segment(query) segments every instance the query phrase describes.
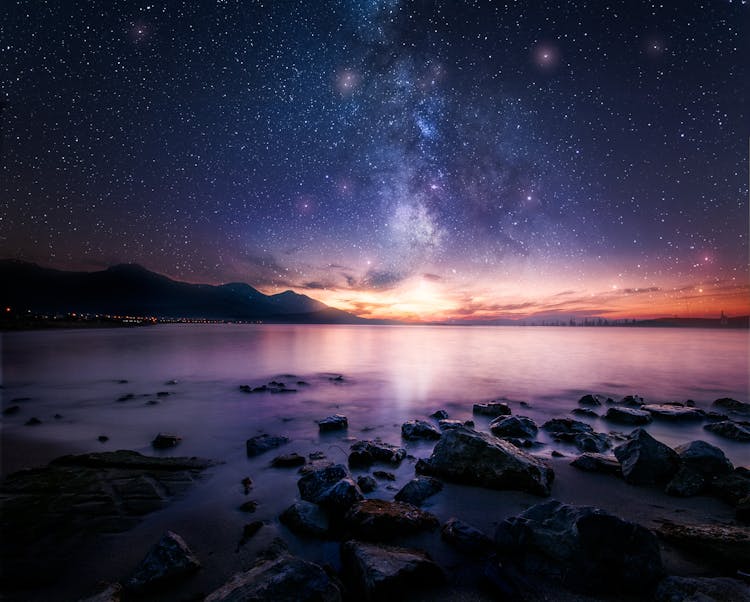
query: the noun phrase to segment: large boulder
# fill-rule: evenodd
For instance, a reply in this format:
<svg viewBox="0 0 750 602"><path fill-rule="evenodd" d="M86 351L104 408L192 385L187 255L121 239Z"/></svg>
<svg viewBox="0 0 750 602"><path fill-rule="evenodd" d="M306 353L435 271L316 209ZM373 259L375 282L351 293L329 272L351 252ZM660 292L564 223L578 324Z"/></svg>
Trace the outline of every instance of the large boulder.
<svg viewBox="0 0 750 602"><path fill-rule="evenodd" d="M444 478L449 481L482 486L494 489L508 489L524 491L538 495L546 496L550 494L554 473L550 467L540 460L526 453L510 443L465 427L447 430L436 445L429 460L418 462L417 469L422 473Z"/></svg>
<svg viewBox="0 0 750 602"><path fill-rule="evenodd" d="M407 440L418 440L422 439L427 440L436 440L441 437L441 433L430 423L420 420L410 420L402 424L401 431L402 437Z"/></svg>
<svg viewBox="0 0 750 602"><path fill-rule="evenodd" d="M724 577L695 577L691 578L685 577L670 576L665 578L659 583L654 596L654 602L750 602L750 586L738 580Z"/></svg>
<svg viewBox="0 0 750 602"><path fill-rule="evenodd" d="M368 467L377 462L387 463L393 465L399 465L406 456L406 449L376 440L373 441L363 440L355 442L351 447L348 461L349 467Z"/></svg>
<svg viewBox="0 0 750 602"><path fill-rule="evenodd" d="M424 477L420 476L413 479L407 483L395 496L395 501L405 502L419 507L427 498L439 492L443 489L443 484L438 480L431 477Z"/></svg>
<svg viewBox="0 0 750 602"><path fill-rule="evenodd" d="M341 553L343 570L357 595L357 599L371 600L403 599L409 591L428 589L432 586L439 585L443 580L442 570L433 562L425 552L419 550L352 541L348 541L342 544Z"/></svg>
<svg viewBox="0 0 750 602"><path fill-rule="evenodd" d="M497 417L490 422L489 427L493 435L502 438L512 438L533 439L537 436L538 428L534 421L530 418L522 416L508 416L506 417Z"/></svg>
<svg viewBox="0 0 750 602"><path fill-rule="evenodd" d="M665 491L667 494L679 497L691 497L697 495L706 488L706 478L702 474L682 465L666 486Z"/></svg>
<svg viewBox="0 0 750 602"><path fill-rule="evenodd" d="M248 571L236 575L227 583L206 597L204 602L264 602L270 600L277 602L341 602L341 592L337 584L332 581L323 569L318 565L287 554L283 554L275 558L261 560Z"/></svg>
<svg viewBox="0 0 750 602"><path fill-rule="evenodd" d="M742 424L737 423L730 420L725 420L706 424L703 428L708 431L725 438L740 442L750 442L750 428Z"/></svg>
<svg viewBox="0 0 750 602"><path fill-rule="evenodd" d="M197 571L200 567L200 562L180 536L168 530L161 538L148 552L125 584L128 589L138 592L156 588L182 579Z"/></svg>
<svg viewBox="0 0 750 602"><path fill-rule="evenodd" d="M679 458L676 452L669 447L653 438L643 429L637 429L630 434L629 440L613 449L615 456L620 463L623 476L628 483L639 485L663 483L671 479L679 468Z"/></svg>
<svg viewBox="0 0 750 602"><path fill-rule="evenodd" d="M473 555L482 555L490 553L494 547L492 539L480 530L456 518L450 518L444 525L441 530L441 538L452 546L465 553Z"/></svg>
<svg viewBox="0 0 750 602"><path fill-rule="evenodd" d="M662 566L658 542L654 534L642 526L622 519L594 507L567 505L553 500L532 507L515 517L506 520L497 527L495 542L502 556L509 562L520 562L522 568L528 571L539 571L560 579L566 586L593 593L624 590L639 593L648 591L662 575Z"/></svg>
<svg viewBox="0 0 750 602"><path fill-rule="evenodd" d="M356 503L346 515L346 523L355 537L367 540L385 540L434 529L438 526L438 519L433 515L407 503L396 501L392 502L376 499L369 499Z"/></svg>
<svg viewBox="0 0 750 602"><path fill-rule="evenodd" d="M281 513L279 517L280 521L296 534L311 537L325 538L329 534L330 528L329 521L325 512L316 504L303 500L294 503Z"/></svg>
<svg viewBox="0 0 750 602"><path fill-rule="evenodd" d="M651 422L652 418L650 413L642 410L629 407L616 407L610 407L604 417L608 420L622 424L639 425L647 424Z"/></svg>
<svg viewBox="0 0 750 602"><path fill-rule="evenodd" d="M254 457L273 449L277 448L289 441L288 437L282 436L275 436L267 434L262 434L251 438L246 441L246 452L248 457Z"/></svg>
<svg viewBox="0 0 750 602"><path fill-rule="evenodd" d="M707 476L712 476L720 474L724 474L732 472L733 466L721 449L701 440L697 440L677 447L675 449L683 465L694 471Z"/></svg>

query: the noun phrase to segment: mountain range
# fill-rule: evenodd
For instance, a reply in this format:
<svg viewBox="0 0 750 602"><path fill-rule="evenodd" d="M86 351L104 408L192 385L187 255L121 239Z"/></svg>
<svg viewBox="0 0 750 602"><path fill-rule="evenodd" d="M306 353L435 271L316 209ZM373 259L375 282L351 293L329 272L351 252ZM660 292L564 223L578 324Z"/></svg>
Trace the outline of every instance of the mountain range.
<svg viewBox="0 0 750 602"><path fill-rule="evenodd" d="M345 324L376 323L324 304L312 298L289 290L275 295L267 295L247 284L237 282L220 285L194 284L173 280L136 264L119 264L97 272L64 271L42 267L35 264L12 259L0 260L0 304L16 312L109 314L114 315L151 316L162 318L192 318L299 323L340 323Z"/></svg>

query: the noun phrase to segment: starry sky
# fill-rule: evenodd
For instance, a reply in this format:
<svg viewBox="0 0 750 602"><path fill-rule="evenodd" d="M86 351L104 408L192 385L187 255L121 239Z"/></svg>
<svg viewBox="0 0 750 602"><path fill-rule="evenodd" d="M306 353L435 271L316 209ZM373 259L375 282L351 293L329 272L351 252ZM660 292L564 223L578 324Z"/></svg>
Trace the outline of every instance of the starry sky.
<svg viewBox="0 0 750 602"><path fill-rule="evenodd" d="M58 268L91 270L130 261L181 280L212 283L244 281L268 293L291 289L365 317L452 321L577 316L628 317L737 315L750 313L748 265L748 143L750 131L750 5L741 0L577 1L236 0L71 2L67 0L6 1L0 9L0 92L3 103L0 181L0 257L15 257Z"/></svg>

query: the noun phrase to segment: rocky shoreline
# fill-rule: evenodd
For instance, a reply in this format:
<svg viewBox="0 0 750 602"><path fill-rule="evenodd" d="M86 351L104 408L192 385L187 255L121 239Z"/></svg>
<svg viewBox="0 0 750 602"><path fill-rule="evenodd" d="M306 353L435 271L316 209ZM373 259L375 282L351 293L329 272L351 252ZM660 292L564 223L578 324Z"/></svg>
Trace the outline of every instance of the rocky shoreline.
<svg viewBox="0 0 750 602"><path fill-rule="evenodd" d="M190 539L171 529L150 533L153 544L141 551L142 560L98 588L88 583L89 600L381 600L385 599L618 600L750 600L750 469L734 465L719 447L698 439L670 448L648 432L653 420L672 424L701 423L706 431L735 442L750 442L750 404L725 397L702 410L693 403L649 404L633 394L616 401L591 394L582 396L571 413L539 423L524 414L529 404L495 400L473 404L473 419L453 420L445 409L400 424L401 441L350 437L354 429L343 413L320 417L309 430L347 455L343 463L320 449L299 454L299 442L271 429L244 441L246 458L266 462L267 471L295 472L297 495L290 495L284 510L262 520L244 520L235 551L253 549L234 576L203 591L190 587L197 574L210 570ZM162 515L220 467L216 461L191 457L153 456L123 450L60 457L45 467L11 474L0 485L2 528L2 584L8 600L19 599L42 583L53 591L56 579L81 569L64 561L65 553L145 524L150 516ZM675 500L718 500L734 513L728 520L677 520L654 515L643 525L597 505L576 502L582 495L556 499L557 492L578 473L622 485L635 496L670 496ZM457 486L466 497L488 490L529 497L521 513L496 515L494 532L486 531L462 517L462 503L450 503ZM260 484L247 474L236 482L245 498L239 510L247 517L257 514ZM304 548L317 542L335 553L336 561L322 564L304 556ZM179 450L181 437L159 432L152 441L154 450ZM283 382L273 381L264 388L241 386L244 393L267 394L290 391ZM585 419L599 416L619 431L597 432ZM670 574L675 557L701 569ZM455 514L438 516L431 505L438 499ZM420 458L409 453L409 444L424 452ZM18 412L6 406L6 417Z"/></svg>

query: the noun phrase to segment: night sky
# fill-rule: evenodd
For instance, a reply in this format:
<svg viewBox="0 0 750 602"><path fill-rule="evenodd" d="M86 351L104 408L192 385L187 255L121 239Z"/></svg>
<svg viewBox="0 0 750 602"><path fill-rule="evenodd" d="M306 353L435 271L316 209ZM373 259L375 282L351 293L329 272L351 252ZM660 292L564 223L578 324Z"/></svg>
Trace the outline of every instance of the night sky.
<svg viewBox="0 0 750 602"><path fill-rule="evenodd" d="M369 0L93 2L7 0L0 9L0 93L4 99L0 207L0 257L16 257L63 269L99 269L115 263L132 262L191 283L244 281L268 293L292 289L363 316L432 320L572 316L618 317L732 315L750 312L748 265L748 137L750 133L750 5L740 1L505 2Z"/></svg>

